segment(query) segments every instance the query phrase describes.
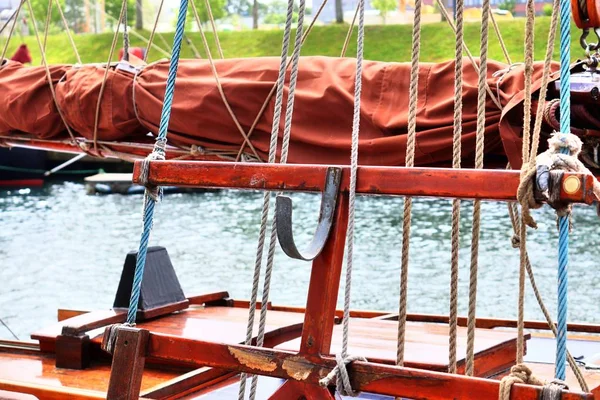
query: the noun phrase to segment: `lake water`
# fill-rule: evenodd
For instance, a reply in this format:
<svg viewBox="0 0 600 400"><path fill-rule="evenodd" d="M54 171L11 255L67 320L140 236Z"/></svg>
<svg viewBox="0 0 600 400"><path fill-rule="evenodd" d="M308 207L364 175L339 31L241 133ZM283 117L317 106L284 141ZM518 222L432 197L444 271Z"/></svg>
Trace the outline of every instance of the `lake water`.
<svg viewBox="0 0 600 400"><path fill-rule="evenodd" d="M0 190L0 316L20 338L27 338L31 332L55 322L58 307L86 310L111 308L126 253L137 248L141 229L142 195L86 196L82 182L57 182L38 189ZM214 193L167 194L157 210L151 245L161 245L167 248L186 295L227 289L233 298L249 298L262 199L259 192L222 191ZM362 197L357 200L356 238L352 306L357 309L396 310L398 301L403 199L399 198ZM443 199L419 199L414 202L409 281L409 312L448 313L451 201ZM487 203L483 203L478 302L478 316L515 317L519 254L510 244L510 224L505 203ZM571 244L569 321L599 322L600 284L599 263L600 222L593 207L576 207ZM545 207L533 213L540 226L529 234L529 249L539 285L553 315L556 307L557 235L555 217L551 209ZM272 303L304 306L306 297L310 268L308 263L289 259L278 248L271 292ZM294 194L295 233L300 243L307 244L315 227L320 198L310 194ZM472 202L464 200L461 219L460 311L466 315ZM528 285L525 316L529 319L542 319ZM0 338L10 338L9 332L0 325Z"/></svg>

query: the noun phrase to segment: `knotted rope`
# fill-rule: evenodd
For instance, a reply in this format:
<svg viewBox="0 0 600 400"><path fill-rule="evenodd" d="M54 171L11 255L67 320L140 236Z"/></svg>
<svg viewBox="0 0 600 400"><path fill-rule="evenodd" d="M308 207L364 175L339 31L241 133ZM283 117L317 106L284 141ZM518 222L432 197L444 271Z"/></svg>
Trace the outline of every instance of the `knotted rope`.
<svg viewBox="0 0 600 400"><path fill-rule="evenodd" d="M142 166L143 170L142 179L146 184L146 188L144 196L143 213L143 228L136 263L127 317L127 323L133 325L135 322L145 265L148 245L153 223L155 205L159 196L160 190L154 187L147 187L147 174L149 161L164 159L168 132L168 126L170 118L174 94L178 66L187 12L188 0L181 0L174 39L173 50L173 56L170 61L165 93L158 134L154 147L152 152L145 161Z"/></svg>
<svg viewBox="0 0 600 400"><path fill-rule="evenodd" d="M355 361L362 361L367 362L366 358L359 356L350 356L343 358L340 354L336 354L336 366L328 375L321 379L319 381L320 386L325 387L329 386L332 382L336 382L338 392L344 396L356 397L359 394L352 389L346 366Z"/></svg>
<svg viewBox="0 0 600 400"><path fill-rule="evenodd" d="M568 389L568 386L562 380L554 380L549 383L546 383L534 376L530 368L524 364L517 364L511 368L510 374L501 379L498 400L510 400L512 387L515 384L525 384L539 386L543 386L541 400L561 400L562 389Z"/></svg>

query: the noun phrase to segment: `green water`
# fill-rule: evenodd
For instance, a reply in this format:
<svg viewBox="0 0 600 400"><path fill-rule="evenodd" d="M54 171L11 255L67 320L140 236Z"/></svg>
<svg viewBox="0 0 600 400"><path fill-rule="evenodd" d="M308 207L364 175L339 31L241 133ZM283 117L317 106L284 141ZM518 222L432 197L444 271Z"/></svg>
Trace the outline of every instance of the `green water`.
<svg viewBox="0 0 600 400"><path fill-rule="evenodd" d="M0 316L21 338L56 321L56 308L106 309L111 307L126 252L137 248L141 227L141 195L88 196L80 182L52 183L43 188L0 192ZM262 195L256 192L223 191L216 193L177 194L166 196L158 208L150 244L167 247L186 295L227 289L234 298L248 298L256 248ZM357 203L355 262L352 299L353 308L395 311L398 302L401 228L403 200L399 198L361 197ZM409 281L409 312L448 313L451 202L443 199L417 199L414 204ZM510 226L505 203L484 203L481 235L478 311L479 316L514 317L516 313L516 293L519 254L510 244ZM593 207L576 207L571 245L569 321L600 322L598 307L600 300L599 220ZM530 232L529 249L538 281L549 308L555 313L557 235L553 211L545 207L534 212L540 229ZM270 300L277 304L304 305L311 264L288 259L278 248ZM319 198L308 194L294 194L295 233L302 244L308 243L316 223ZM460 311L464 314L467 308L468 274L472 203L464 200L461 219ZM541 319L529 286L526 307L527 319ZM10 334L0 325L0 337L9 338Z"/></svg>

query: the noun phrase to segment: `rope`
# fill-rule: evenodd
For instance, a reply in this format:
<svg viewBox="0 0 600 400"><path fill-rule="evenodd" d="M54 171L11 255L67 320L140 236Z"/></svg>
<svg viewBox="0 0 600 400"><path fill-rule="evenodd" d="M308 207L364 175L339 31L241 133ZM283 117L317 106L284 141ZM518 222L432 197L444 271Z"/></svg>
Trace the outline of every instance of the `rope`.
<svg viewBox="0 0 600 400"><path fill-rule="evenodd" d="M4 45L3 50L0 57L0 68L4 65L3 61L4 61L10 40L14 32L15 27L17 23L19 14L25 1L26 0L21 0L17 9L13 15L14 19L10 29L9 32L7 39ZM7 21L7 25L9 23L10 19Z"/></svg>
<svg viewBox="0 0 600 400"><path fill-rule="evenodd" d="M219 55L221 59L224 59L224 57L221 45L219 39L218 33L215 22L211 7L209 0L204 0L206 8L212 28L213 33L216 45Z"/></svg>
<svg viewBox="0 0 600 400"><path fill-rule="evenodd" d="M16 16L17 10L11 14L11 15L2 26L0 29L0 34L2 34L2 33L7 26L8 26L12 19Z"/></svg>
<svg viewBox="0 0 600 400"><path fill-rule="evenodd" d="M473 207L473 217L471 251L470 279L469 284L469 299L467 333L467 340L466 375L472 376L474 372L474 355L475 333L476 311L477 287L478 259L481 207L480 200L475 200ZM485 113L486 97L485 88L487 72L488 32L489 29L488 24L490 12L490 0L484 0L482 6L481 40L480 49L480 66L478 86L477 120L476 141L476 147L475 168L479 169L483 168L484 157Z"/></svg>
<svg viewBox="0 0 600 400"><path fill-rule="evenodd" d="M96 106L94 123L93 136L93 143L94 151L98 153L97 139L98 127L100 114L100 110L102 99L104 92L108 76L111 61L115 50L119 32L120 26L127 4L127 0L123 0L118 21L117 27L114 34L109 53L108 59L100 89Z"/></svg>
<svg viewBox="0 0 600 400"><path fill-rule="evenodd" d="M511 368L510 374L502 379L500 383L499 394L499 400L511 400L510 394L512 387L515 383L521 384L525 384L541 386L545 384L542 381L535 377L530 369L527 365L523 364L517 364Z"/></svg>
<svg viewBox="0 0 600 400"><path fill-rule="evenodd" d="M149 37L143 61L147 62L149 54L156 32L160 16L163 8L164 2L164 0L160 0L159 6L153 27Z"/></svg>
<svg viewBox="0 0 600 400"><path fill-rule="evenodd" d="M500 30L494 15L491 8L490 9L490 18L492 22L493 27L497 37L507 63L507 64L511 65L513 64L509 55L506 45L504 41Z"/></svg>
<svg viewBox="0 0 600 400"><path fill-rule="evenodd" d="M168 127L171 111L175 88L175 84L187 11L188 0L181 0L174 39L173 50L173 56L170 61L165 93L158 134L153 151L148 157L142 166L146 169L141 175L141 181L147 184L147 169L150 160L157 160L164 159L168 132ZM158 189L146 186L143 208L143 229L138 252L127 317L127 324L134 324L135 322L146 258L149 238L153 223L154 211L157 200L156 195L161 193Z"/></svg>
<svg viewBox="0 0 600 400"><path fill-rule="evenodd" d="M275 93L277 85L278 84L274 83L270 91L262 105L249 130L248 131L248 138L251 137L259 121L262 117L270 101ZM305 41L317 21L319 16L323 10L328 0L324 0L313 17L302 38L302 45ZM246 144L246 142L244 142L238 151L235 161L238 162L242 157ZM291 60L288 63L286 68L290 66Z"/></svg>
<svg viewBox="0 0 600 400"><path fill-rule="evenodd" d="M8 325L4 322L2 318L0 318L0 324L2 324L9 332L13 337L15 340L19 340L18 336L14 333Z"/></svg>
<svg viewBox="0 0 600 400"><path fill-rule="evenodd" d="M526 271L535 297L544 316L549 327L556 338L557 333L556 326L542 298L536 282L531 263L526 248L524 254ZM516 248L520 246L520 240L517 234L521 228L521 223L516 203L512 202L507 205L514 233L512 240L512 245ZM589 392L589 388L577 363L568 350L567 351L567 360L577 379L582 391Z"/></svg>
<svg viewBox="0 0 600 400"><path fill-rule="evenodd" d="M416 0L415 3L412 37L411 72L409 91L408 127L407 136L407 145L405 165L408 169L414 167L414 159L416 136L416 122L417 116L419 65L421 28L421 18L422 0ZM397 344L397 365L404 366L405 335L407 314L408 280L409 251L411 222L412 202L412 197L406 197L404 202L403 225L400 284L400 289Z"/></svg>
<svg viewBox="0 0 600 400"><path fill-rule="evenodd" d="M56 6L59 13L68 38L72 48L76 57L77 61L78 64L82 64L81 58L76 45L75 44L73 37L66 18L65 17L64 13L60 4L59 0L55 0ZM53 0L48 0L51 1Z"/></svg>
<svg viewBox="0 0 600 400"><path fill-rule="evenodd" d="M53 4L52 0L49 0L48 3L46 22L44 29L43 49L46 50L47 46L47 44L48 32L51 18L52 10L52 4Z"/></svg>
<svg viewBox="0 0 600 400"><path fill-rule="evenodd" d="M342 323L342 346L341 353L336 355L337 364L333 371L320 381L320 385L324 387L329 385L335 377L336 389L341 395L354 397L359 394L353 390L348 377L347 366L357 360L367 361L363 357L349 356L348 351L349 329L352 275L353 263L356 185L358 165L358 152L360 125L360 114L362 83L362 72L364 48L364 0L359 0L357 5L359 22L358 27L355 84L353 117L349 197L349 206L346 249L346 271L344 293L344 307Z"/></svg>
<svg viewBox="0 0 600 400"><path fill-rule="evenodd" d="M300 0L299 3L297 27L295 38L294 49L292 56L292 64L286 110L284 129L280 159L280 163L284 164L287 162L291 133L295 96L299 66L299 62L302 43L303 27L305 12L305 0ZM277 242L276 217L272 219L271 233L268 250L263 287L263 293L262 297L257 340L257 346L261 347L264 342L264 337L266 324L267 306L269 300L270 286L274 262L275 249ZM250 394L250 400L255 400L258 376L252 378Z"/></svg>
<svg viewBox="0 0 600 400"><path fill-rule="evenodd" d="M123 22L123 43L124 51L123 60L127 62L129 62L129 36L128 32L127 11L127 6L125 5L122 16L122 22L120 19L119 23ZM127 1L128 0L124 0L126 4Z"/></svg>
<svg viewBox="0 0 600 400"><path fill-rule="evenodd" d="M171 57L171 53L166 51L152 42L151 46L160 52L169 59ZM141 40L148 44L149 40L134 30L127 31L132 34ZM104 11L104 15L110 19L116 22L120 21L109 14L105 12Z"/></svg>
<svg viewBox="0 0 600 400"><path fill-rule="evenodd" d="M569 215L559 215L558 282L558 292L557 341L555 378L562 380L566 380L566 370L565 366L566 356L568 300L568 263L569 241ZM571 42L570 31L571 9L569 0L560 0L560 124L561 132L565 134L570 132L570 119L571 115L570 108L570 48ZM568 154L570 149L563 147L561 152Z"/></svg>
<svg viewBox="0 0 600 400"><path fill-rule="evenodd" d="M451 259L451 276L450 299L449 326L449 373L456 373L457 369L457 336L458 300L459 258L460 236L460 207L461 203L460 199L454 199L452 203ZM453 145L453 168L461 168L461 145L462 123L462 93L463 79L462 75L463 63L463 51L464 31L463 26L464 0L457 0L456 5L456 28L455 51L455 71L454 104Z"/></svg>
<svg viewBox="0 0 600 400"><path fill-rule="evenodd" d="M239 122L228 101L219 78L209 46L199 16L195 3L192 0L191 4L194 16L199 29L204 47L207 54L207 58L220 95L226 109L244 140L244 143L247 143L255 156L259 159L261 158L252 144L249 140L248 136Z"/></svg>
<svg viewBox="0 0 600 400"><path fill-rule="evenodd" d="M274 113L270 141L268 162L273 164L276 160L276 156L279 128L282 110L285 78L287 66L287 56L289 49L291 30L293 15L293 0L289 0L287 9L286 20L282 42L282 46L278 76L276 87L276 95ZM252 288L250 300L248 321L245 344L250 345L252 341L256 306L262 263L268 218L271 193L268 191L264 191L261 218L253 278ZM239 400L243 400L245 396L247 374L241 374L238 396Z"/></svg>
<svg viewBox="0 0 600 400"><path fill-rule="evenodd" d="M346 35L342 49L341 56L339 57L345 57L346 55L347 50L354 28L356 20L358 13L358 5L357 5L352 21Z"/></svg>
<svg viewBox="0 0 600 400"><path fill-rule="evenodd" d="M453 22L451 17L445 8L446 7L441 0L436 0L439 7L438 8L444 16L448 24L456 35L456 28ZM480 70L472 54L468 48L465 42L463 40L463 47L475 71L479 74ZM492 100L499 110L502 110L502 106L500 102L491 90L489 86L486 81L485 89Z"/></svg>

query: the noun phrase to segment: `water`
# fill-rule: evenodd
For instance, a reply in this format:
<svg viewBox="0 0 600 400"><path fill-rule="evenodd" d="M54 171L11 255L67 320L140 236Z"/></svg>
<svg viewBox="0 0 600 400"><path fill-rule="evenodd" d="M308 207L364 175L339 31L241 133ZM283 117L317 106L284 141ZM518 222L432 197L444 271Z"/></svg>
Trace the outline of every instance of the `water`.
<svg viewBox="0 0 600 400"><path fill-rule="evenodd" d="M58 307L84 310L111 308L126 253L137 248L141 229L141 195L88 196L81 182L59 182L37 189L0 192L0 316L20 338L28 338L30 333L55 322ZM186 295L225 290L234 298L249 298L259 224L262 193L223 191L216 193L177 194L167 196L157 210L151 245L161 245L167 248ZM352 300L353 308L395 311L398 301L403 199L399 198L362 197L357 201L355 260ZM414 202L409 281L409 312L448 313L451 201L441 199L419 199ZM510 244L510 225L505 204L485 202L482 209L478 310L478 316L515 317L519 254ZM598 322L597 305L600 300L598 262L600 221L592 207L576 207L571 245L569 321ZM553 316L556 308L557 231L553 211L545 207L533 212L540 228L530 232L529 250L539 285ZM278 248L271 292L272 303L304 306L311 264L289 259ZM316 223L320 197L309 194L293 194L295 231L301 244L308 244ZM472 203L464 200L461 217L460 312L466 315ZM526 317L533 320L542 318L529 287L527 287ZM10 334L0 325L0 337L9 338Z"/></svg>

